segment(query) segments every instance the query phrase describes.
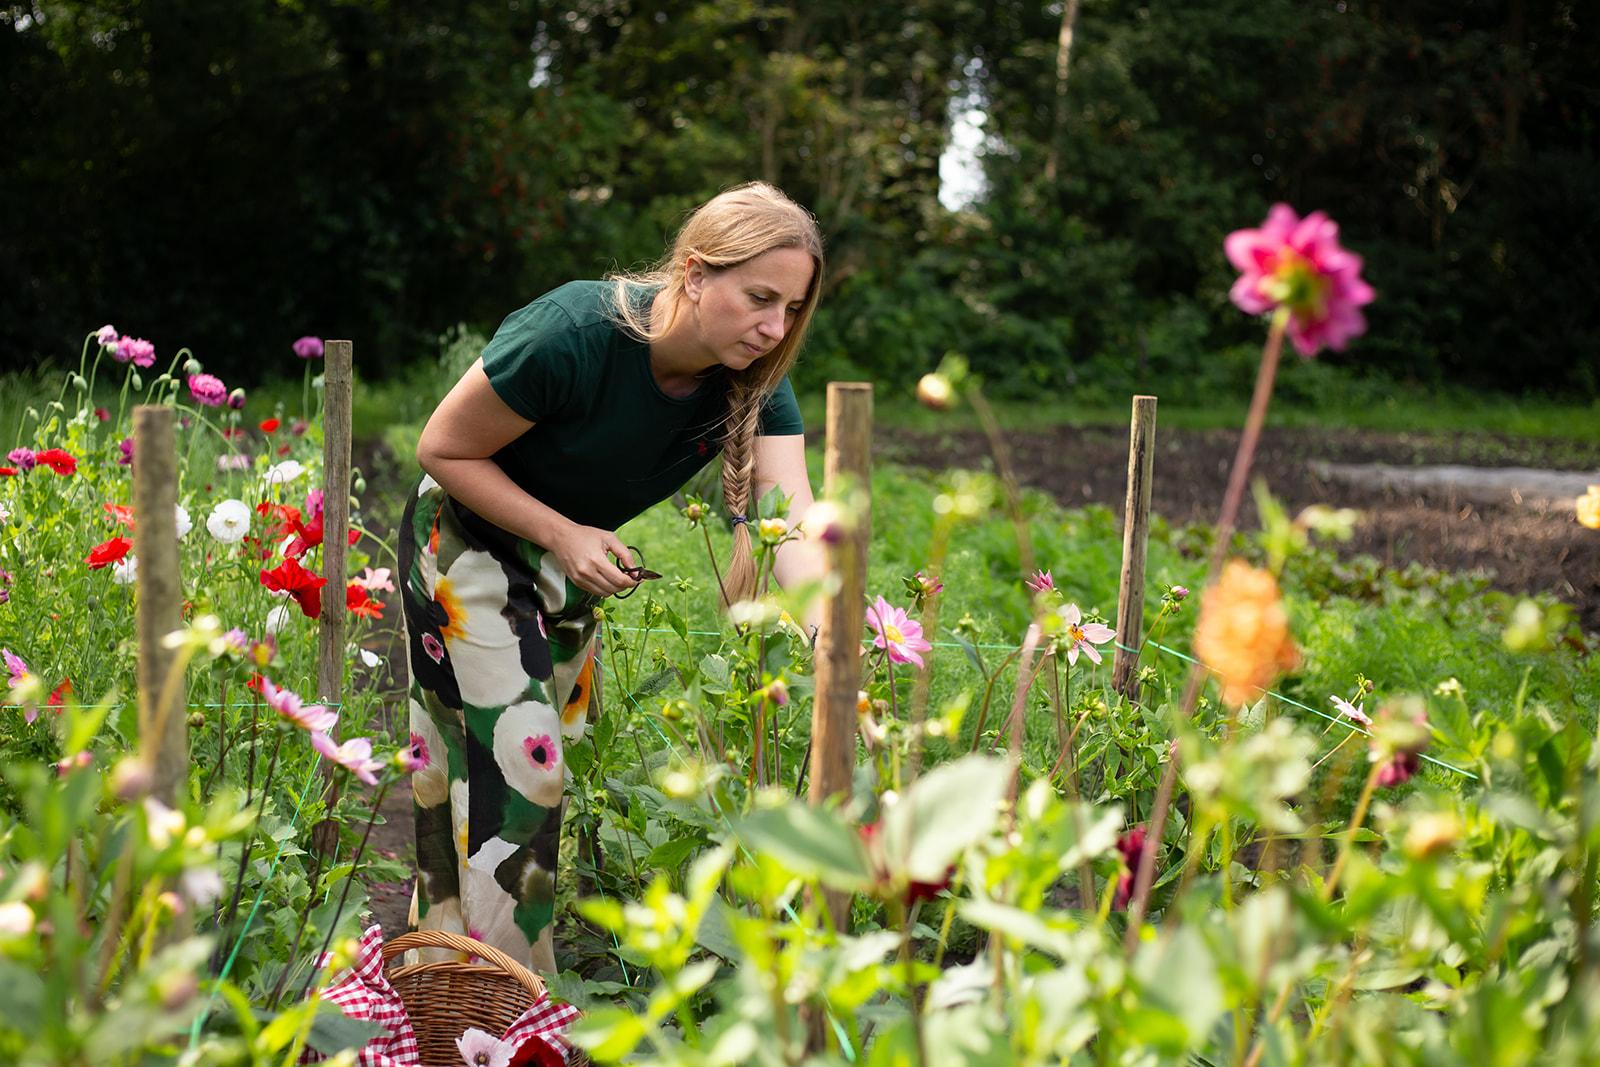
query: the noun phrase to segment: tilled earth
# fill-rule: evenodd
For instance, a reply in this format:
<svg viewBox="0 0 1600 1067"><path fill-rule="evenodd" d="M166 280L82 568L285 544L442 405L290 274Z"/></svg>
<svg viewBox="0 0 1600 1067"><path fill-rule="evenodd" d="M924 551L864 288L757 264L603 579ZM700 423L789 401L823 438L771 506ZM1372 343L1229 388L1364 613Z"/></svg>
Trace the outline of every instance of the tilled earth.
<svg viewBox="0 0 1600 1067"><path fill-rule="evenodd" d="M1315 503L1359 509L1364 515L1351 542L1337 546L1342 556L1368 555L1397 568L1416 562L1435 569L1488 572L1493 587L1513 592L1547 591L1578 607L1586 629L1600 632L1600 534L1577 524L1571 498L1546 507L1532 502L1485 503L1457 491L1402 492L1319 477L1311 466L1319 461L1348 464L1379 463L1402 466L1453 464L1481 467L1524 467L1592 473L1600 483L1600 445L1479 434L1427 435L1284 429L1264 433L1253 470L1291 511ZM1128 439L1124 428L1065 428L1007 435L1019 482L1047 492L1065 506L1100 504L1122 512L1126 490ZM1238 431L1161 430L1158 425L1151 510L1174 523L1215 521L1239 437ZM884 459L936 469L993 464L985 437L974 431L940 434L899 434L879 451ZM1258 522L1248 494L1239 526L1249 530Z"/></svg>
<svg viewBox="0 0 1600 1067"><path fill-rule="evenodd" d="M1508 502L1484 504L1452 491L1400 492L1321 478L1311 468L1313 463L1380 463L1405 466L1448 464L1593 472L1600 483L1600 445L1479 434L1427 435L1284 429L1266 431L1253 469L1291 511L1316 502L1364 512L1353 541L1337 546L1342 555L1366 554L1397 568L1415 562L1440 570L1485 570L1496 588L1514 592L1547 591L1577 606L1586 629L1600 633L1600 534L1576 523L1571 500L1547 506ZM1126 491L1127 433L1123 428L1064 428L1007 435L1018 477L1023 484L1049 493L1064 506L1100 504L1121 512ZM1173 523L1214 522L1239 438L1238 431L1158 430L1151 509ZM922 435L901 431L878 446L879 459L927 468L982 467L992 463L987 442L977 430ZM404 859L412 855L409 789L396 788L384 805L385 824L375 827L370 847ZM412 886L407 882L369 884L372 913L390 937L405 931ZM1254 505L1248 498L1239 524L1247 530L1257 524ZM398 643L388 651L398 673L403 672Z"/></svg>

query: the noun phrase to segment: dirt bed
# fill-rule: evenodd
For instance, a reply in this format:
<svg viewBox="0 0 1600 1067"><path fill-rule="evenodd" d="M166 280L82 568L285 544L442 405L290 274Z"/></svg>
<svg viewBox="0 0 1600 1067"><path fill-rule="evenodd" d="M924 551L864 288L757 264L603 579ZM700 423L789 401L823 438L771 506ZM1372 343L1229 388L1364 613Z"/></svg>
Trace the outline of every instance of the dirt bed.
<svg viewBox="0 0 1600 1067"><path fill-rule="evenodd" d="M1512 592L1547 591L1579 607L1586 629L1600 632L1600 534L1576 523L1571 499L1554 505L1474 502L1474 494L1452 491L1404 491L1320 477L1312 468L1317 464L1457 465L1590 472L1600 481L1600 445L1479 434L1425 435L1271 429L1264 435L1254 469L1291 510L1315 503L1358 508L1365 514L1352 542L1338 547L1342 555L1372 555L1390 567L1416 562L1432 568L1486 571L1495 587ZM1050 431L1008 434L1019 479L1027 486L1043 490L1068 507L1099 503L1121 513L1126 489L1127 431L1108 428L1057 428ZM1214 522L1239 437L1236 431L1157 430L1152 509L1173 523ZM940 434L899 433L879 450L883 459L936 469L992 464L986 440L975 431ZM1257 524L1253 503L1247 503L1241 525L1248 529Z"/></svg>

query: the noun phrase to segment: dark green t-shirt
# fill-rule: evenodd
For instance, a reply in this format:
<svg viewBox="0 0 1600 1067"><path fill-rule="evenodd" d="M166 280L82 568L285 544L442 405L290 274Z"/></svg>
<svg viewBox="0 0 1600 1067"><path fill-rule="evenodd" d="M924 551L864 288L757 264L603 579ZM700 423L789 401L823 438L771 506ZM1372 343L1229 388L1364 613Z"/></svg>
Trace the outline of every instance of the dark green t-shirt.
<svg viewBox="0 0 1600 1067"><path fill-rule="evenodd" d="M650 368L648 346L620 327L608 314L614 286L605 282L583 281L564 284L507 317L483 352L483 366L496 393L510 408L536 425L495 455L495 460L521 488L575 522L611 530L671 495L719 451L727 411L725 375L714 373L691 395L677 399L661 390ZM792 388L785 378L762 409L759 433L773 436L803 433L803 425Z"/></svg>

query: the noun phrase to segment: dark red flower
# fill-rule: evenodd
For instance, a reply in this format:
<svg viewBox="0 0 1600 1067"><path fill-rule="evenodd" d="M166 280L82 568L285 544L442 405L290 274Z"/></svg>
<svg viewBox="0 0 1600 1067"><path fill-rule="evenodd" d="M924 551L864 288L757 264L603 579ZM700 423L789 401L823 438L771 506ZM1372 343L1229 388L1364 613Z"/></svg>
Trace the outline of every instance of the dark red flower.
<svg viewBox="0 0 1600 1067"><path fill-rule="evenodd" d="M508 1067L565 1067L566 1061L564 1054L540 1035L532 1035L513 1053Z"/></svg>
<svg viewBox="0 0 1600 1067"><path fill-rule="evenodd" d="M260 571L260 581L268 590L289 593L297 602L306 616L315 619L320 616L321 606L320 590L326 583L326 579L316 575L306 569L295 559L287 559L276 568Z"/></svg>
<svg viewBox="0 0 1600 1067"><path fill-rule="evenodd" d="M1119 837L1116 847L1124 862L1124 870L1118 881L1113 906L1115 910L1122 910L1126 907L1132 895L1140 863L1149 846L1145 827L1141 825L1131 828Z"/></svg>
<svg viewBox="0 0 1600 1067"><path fill-rule="evenodd" d="M96 407L93 412L98 421L105 422L110 420L111 414L107 408L103 407Z"/></svg>
<svg viewBox="0 0 1600 1067"><path fill-rule="evenodd" d="M35 458L38 463L48 467L57 474L63 476L69 476L76 472L78 465L78 460L65 451L58 448L51 448L36 453Z"/></svg>
<svg viewBox="0 0 1600 1067"><path fill-rule="evenodd" d="M132 547L132 543L128 538L116 536L94 547L85 560L90 569L101 569L125 558Z"/></svg>

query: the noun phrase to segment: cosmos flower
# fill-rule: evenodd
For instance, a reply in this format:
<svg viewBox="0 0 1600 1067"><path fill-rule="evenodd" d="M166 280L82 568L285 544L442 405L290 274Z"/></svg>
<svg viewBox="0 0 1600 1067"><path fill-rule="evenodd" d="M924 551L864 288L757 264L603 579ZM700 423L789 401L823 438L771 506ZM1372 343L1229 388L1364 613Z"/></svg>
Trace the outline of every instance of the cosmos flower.
<svg viewBox="0 0 1600 1067"><path fill-rule="evenodd" d="M1288 336L1301 356L1309 358L1325 346L1341 351L1350 339L1364 332L1367 324L1360 308L1374 300L1374 290L1361 278L1362 258L1340 247L1337 225L1322 212L1313 212L1302 219L1288 204L1274 204L1260 229L1241 229L1228 235L1224 247L1228 259L1241 273L1229 292L1233 303L1248 314L1264 314L1283 307L1289 312Z"/></svg>
<svg viewBox="0 0 1600 1067"><path fill-rule="evenodd" d="M924 637L920 623L913 621L903 609L891 605L881 595L867 611L866 620L874 634L873 647L886 650L890 661L898 663L910 663L922 668L925 662L919 653L931 650L932 646Z"/></svg>

